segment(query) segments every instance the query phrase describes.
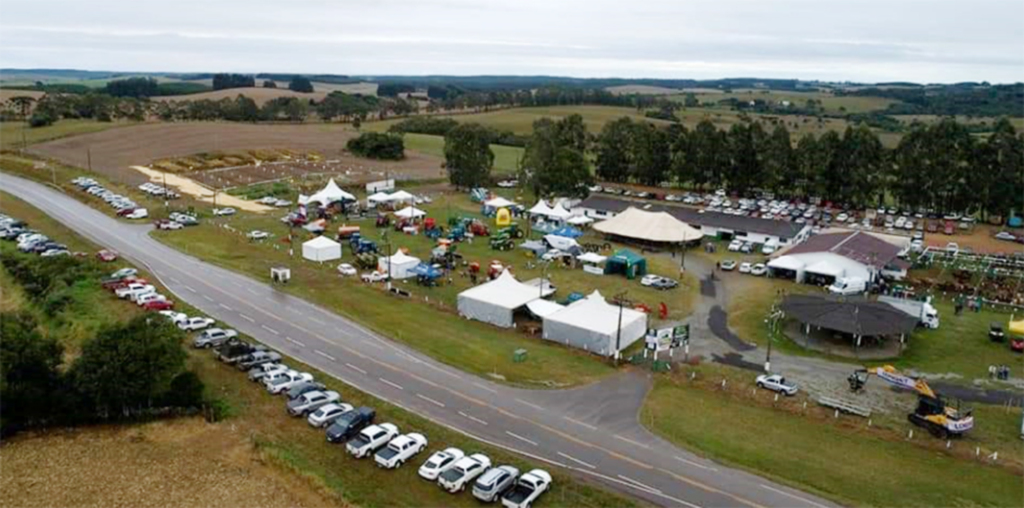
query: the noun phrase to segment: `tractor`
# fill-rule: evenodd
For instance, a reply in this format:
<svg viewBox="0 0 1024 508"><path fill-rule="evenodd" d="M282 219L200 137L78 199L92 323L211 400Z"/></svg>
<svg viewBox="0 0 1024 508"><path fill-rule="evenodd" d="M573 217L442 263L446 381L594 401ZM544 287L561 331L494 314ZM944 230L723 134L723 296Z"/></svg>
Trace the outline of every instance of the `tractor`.
<svg viewBox="0 0 1024 508"><path fill-rule="evenodd" d="M385 228L389 226L391 222L390 217L386 215L378 215L375 223L376 227L381 228Z"/></svg>
<svg viewBox="0 0 1024 508"><path fill-rule="evenodd" d="M507 235L508 237L518 239L523 238L524 232L520 229L516 223L514 223L509 225L498 230L497 235Z"/></svg>
<svg viewBox="0 0 1024 508"><path fill-rule="evenodd" d="M507 233L501 233L491 238L489 244L491 249L495 250L506 251L514 249L515 245L514 242Z"/></svg>
<svg viewBox="0 0 1024 508"><path fill-rule="evenodd" d="M462 226L453 226L447 235L447 239L454 242L458 242L462 241L465 237L466 231Z"/></svg>
<svg viewBox="0 0 1024 508"><path fill-rule="evenodd" d="M362 238L358 238L352 245L352 249L356 254L371 253L378 253L378 247L374 241Z"/></svg>
<svg viewBox="0 0 1024 508"><path fill-rule="evenodd" d="M468 229L474 236L489 236L490 232L487 226L480 221L474 220L469 224Z"/></svg>

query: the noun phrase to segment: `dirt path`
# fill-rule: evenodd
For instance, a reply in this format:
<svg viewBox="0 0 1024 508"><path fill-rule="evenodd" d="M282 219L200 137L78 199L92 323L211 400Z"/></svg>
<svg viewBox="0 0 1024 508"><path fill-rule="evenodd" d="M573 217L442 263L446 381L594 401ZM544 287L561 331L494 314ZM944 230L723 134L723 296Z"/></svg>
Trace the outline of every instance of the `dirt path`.
<svg viewBox="0 0 1024 508"><path fill-rule="evenodd" d="M131 168L148 176L150 181L158 183L166 182L168 186L177 188L179 192L193 196L202 201L211 203L215 202L219 205L232 207L261 214L275 209L252 201L245 200L222 192L218 192L214 201L213 191L201 185L189 178L170 173L166 173L143 166L131 166Z"/></svg>

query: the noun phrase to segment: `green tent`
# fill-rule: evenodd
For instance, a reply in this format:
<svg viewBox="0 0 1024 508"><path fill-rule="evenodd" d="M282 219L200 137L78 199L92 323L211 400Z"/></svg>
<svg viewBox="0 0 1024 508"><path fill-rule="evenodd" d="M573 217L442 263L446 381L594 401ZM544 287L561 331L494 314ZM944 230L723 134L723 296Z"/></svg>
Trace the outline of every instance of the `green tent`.
<svg viewBox="0 0 1024 508"><path fill-rule="evenodd" d="M606 259L604 274L613 274L622 273L629 279L633 279L638 276L642 276L647 273L646 266L646 259L643 257L627 249L622 249Z"/></svg>

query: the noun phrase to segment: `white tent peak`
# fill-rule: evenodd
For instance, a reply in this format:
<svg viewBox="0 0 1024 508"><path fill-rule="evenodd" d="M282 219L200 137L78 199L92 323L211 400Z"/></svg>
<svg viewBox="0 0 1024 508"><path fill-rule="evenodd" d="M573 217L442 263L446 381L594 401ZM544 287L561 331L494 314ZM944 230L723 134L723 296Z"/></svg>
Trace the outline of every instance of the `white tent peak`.
<svg viewBox="0 0 1024 508"><path fill-rule="evenodd" d="M532 207L529 211L532 214L538 215L542 215L546 216L550 214L552 210L547 204L544 200L538 200L537 204Z"/></svg>
<svg viewBox="0 0 1024 508"><path fill-rule="evenodd" d="M415 207L410 206L396 212L395 213L396 216L402 218L416 218L421 217L426 215L426 212Z"/></svg>
<svg viewBox="0 0 1024 508"><path fill-rule="evenodd" d="M511 206L516 205L516 203L505 198L499 196L484 203L486 206L494 208L502 208Z"/></svg>
<svg viewBox="0 0 1024 508"><path fill-rule="evenodd" d="M315 201L325 205L344 200L356 200L355 196L341 189L336 183L332 177L326 186L321 190L309 197L308 201L310 202Z"/></svg>
<svg viewBox="0 0 1024 508"><path fill-rule="evenodd" d="M387 196L390 201L406 201L414 199L414 195L404 190L400 190Z"/></svg>
<svg viewBox="0 0 1024 508"><path fill-rule="evenodd" d="M570 212L563 207L561 203L558 203L551 209L550 216L561 219L566 219L571 216Z"/></svg>
<svg viewBox="0 0 1024 508"><path fill-rule="evenodd" d="M304 245L308 245L315 248L330 247L338 244L338 243L324 236L319 236L304 243Z"/></svg>
<svg viewBox="0 0 1024 508"><path fill-rule="evenodd" d="M696 240L702 238L702 233L698 230L679 220L666 212L650 212L631 207L610 219L598 223L593 226L596 231L613 235L656 242L678 243Z"/></svg>

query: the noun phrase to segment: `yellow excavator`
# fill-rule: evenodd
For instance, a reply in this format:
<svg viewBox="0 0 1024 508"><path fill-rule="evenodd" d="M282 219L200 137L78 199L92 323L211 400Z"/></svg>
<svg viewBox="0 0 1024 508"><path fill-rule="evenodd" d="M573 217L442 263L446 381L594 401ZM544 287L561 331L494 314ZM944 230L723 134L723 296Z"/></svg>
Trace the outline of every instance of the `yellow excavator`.
<svg viewBox="0 0 1024 508"><path fill-rule="evenodd" d="M973 428L974 420L971 409L961 407L960 402L954 399L948 399L934 392L925 380L913 378L901 373L891 365L857 370L848 379L852 391L860 391L865 384L869 374L873 374L885 381L898 387L915 391L918 395L918 405L913 413L908 414L908 420L915 425L925 428L934 436L943 438L960 436Z"/></svg>

